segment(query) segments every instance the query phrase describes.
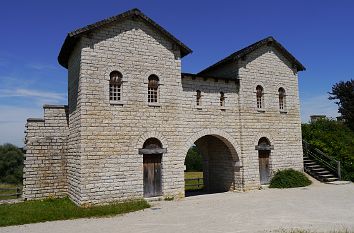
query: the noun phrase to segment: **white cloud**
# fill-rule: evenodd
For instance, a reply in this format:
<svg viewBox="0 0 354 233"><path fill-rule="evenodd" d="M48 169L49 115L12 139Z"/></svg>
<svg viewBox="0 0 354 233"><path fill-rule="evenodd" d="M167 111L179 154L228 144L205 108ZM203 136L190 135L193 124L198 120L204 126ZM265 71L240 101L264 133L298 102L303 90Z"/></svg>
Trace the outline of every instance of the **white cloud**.
<svg viewBox="0 0 354 233"><path fill-rule="evenodd" d="M45 99L48 101L56 102L65 100L66 98L65 99L66 94L61 93L57 93L42 91L38 90L22 89L19 88L14 90L4 89L0 89L0 98L3 97L28 97Z"/></svg>
<svg viewBox="0 0 354 233"><path fill-rule="evenodd" d="M41 71L42 70L50 70L57 69L57 67L53 65L49 64L37 63L31 63L26 65L28 68Z"/></svg>
<svg viewBox="0 0 354 233"><path fill-rule="evenodd" d="M20 107L10 106L2 105L4 106L0 106L0 144L6 143L10 143L14 144L18 146L24 146L24 140L25 134L24 134L26 122L27 118L43 118L43 109L35 107L35 108Z"/></svg>
<svg viewBox="0 0 354 233"><path fill-rule="evenodd" d="M338 116L339 116L338 110L338 106L333 102L335 101L328 100L328 95L320 95L318 96L314 96L310 98L302 99L301 100L301 114L302 122L308 122L310 119L310 115L326 115L327 117L334 118Z"/></svg>

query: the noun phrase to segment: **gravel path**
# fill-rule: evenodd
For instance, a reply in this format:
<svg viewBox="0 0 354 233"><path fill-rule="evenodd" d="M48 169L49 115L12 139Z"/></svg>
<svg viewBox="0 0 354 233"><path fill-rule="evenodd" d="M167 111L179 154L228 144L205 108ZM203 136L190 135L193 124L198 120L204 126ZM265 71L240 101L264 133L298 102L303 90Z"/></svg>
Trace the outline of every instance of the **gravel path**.
<svg viewBox="0 0 354 233"><path fill-rule="evenodd" d="M301 228L322 231L346 229L354 233L354 184L336 185L315 183L311 187L282 190L267 189L241 193L223 193L189 197L183 200L155 202L150 209L109 218L85 219L62 221L58 221L0 228L0 232L32 233L60 233L64 232L85 233L131 232L138 233L159 232L164 233L203 232L207 233L246 232L268 232L273 230Z"/></svg>

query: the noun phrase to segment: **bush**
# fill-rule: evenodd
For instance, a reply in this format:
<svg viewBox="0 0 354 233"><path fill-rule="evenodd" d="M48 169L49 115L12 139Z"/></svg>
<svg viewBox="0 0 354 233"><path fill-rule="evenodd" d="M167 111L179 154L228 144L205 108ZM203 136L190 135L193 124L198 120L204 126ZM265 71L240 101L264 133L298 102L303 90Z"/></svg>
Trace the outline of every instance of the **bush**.
<svg viewBox="0 0 354 233"><path fill-rule="evenodd" d="M0 183L17 184L22 184L23 174L23 165L24 157L23 153L20 149L13 145L9 144L3 144L5 145L0 145Z"/></svg>
<svg viewBox="0 0 354 233"><path fill-rule="evenodd" d="M310 185L312 183L302 172L296 171L292 169L285 169L287 170L282 170L277 172L272 179L269 186L271 188L289 188L302 187Z"/></svg>

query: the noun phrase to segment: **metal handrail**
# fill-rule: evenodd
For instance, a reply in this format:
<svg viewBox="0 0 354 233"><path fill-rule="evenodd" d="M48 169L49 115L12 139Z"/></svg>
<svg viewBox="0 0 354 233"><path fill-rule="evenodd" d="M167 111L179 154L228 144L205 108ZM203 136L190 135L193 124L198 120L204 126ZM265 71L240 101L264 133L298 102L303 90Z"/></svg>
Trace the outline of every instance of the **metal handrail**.
<svg viewBox="0 0 354 233"><path fill-rule="evenodd" d="M304 140L303 141L303 147L304 155L305 155L313 159L318 162L324 166L329 170L330 170L336 174L337 174L338 178L341 179L341 166L340 161L334 159L326 154L320 150L314 147Z"/></svg>

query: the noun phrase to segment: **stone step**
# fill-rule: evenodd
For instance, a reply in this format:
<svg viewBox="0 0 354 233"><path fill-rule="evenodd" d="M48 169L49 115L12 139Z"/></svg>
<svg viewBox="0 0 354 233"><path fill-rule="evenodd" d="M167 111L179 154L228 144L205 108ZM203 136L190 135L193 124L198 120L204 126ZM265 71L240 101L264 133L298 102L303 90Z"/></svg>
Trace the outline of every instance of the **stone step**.
<svg viewBox="0 0 354 233"><path fill-rule="evenodd" d="M339 179L335 177L331 178L326 178L326 182L329 182L338 181Z"/></svg>
<svg viewBox="0 0 354 233"><path fill-rule="evenodd" d="M316 172L323 171L327 171L325 168L321 167L318 167L314 168L310 168L310 170Z"/></svg>
<svg viewBox="0 0 354 233"><path fill-rule="evenodd" d="M319 176L326 178L329 178L336 177L332 174L319 174Z"/></svg>
<svg viewBox="0 0 354 233"><path fill-rule="evenodd" d="M327 170L324 171L316 172L318 174L323 174L323 175L327 174L331 174L331 172Z"/></svg>
<svg viewBox="0 0 354 233"><path fill-rule="evenodd" d="M320 165L317 164L313 165L305 166L311 169L314 168L324 168Z"/></svg>
<svg viewBox="0 0 354 233"><path fill-rule="evenodd" d="M304 162L304 164L308 166L313 165L317 165L317 163L312 161L310 162Z"/></svg>

